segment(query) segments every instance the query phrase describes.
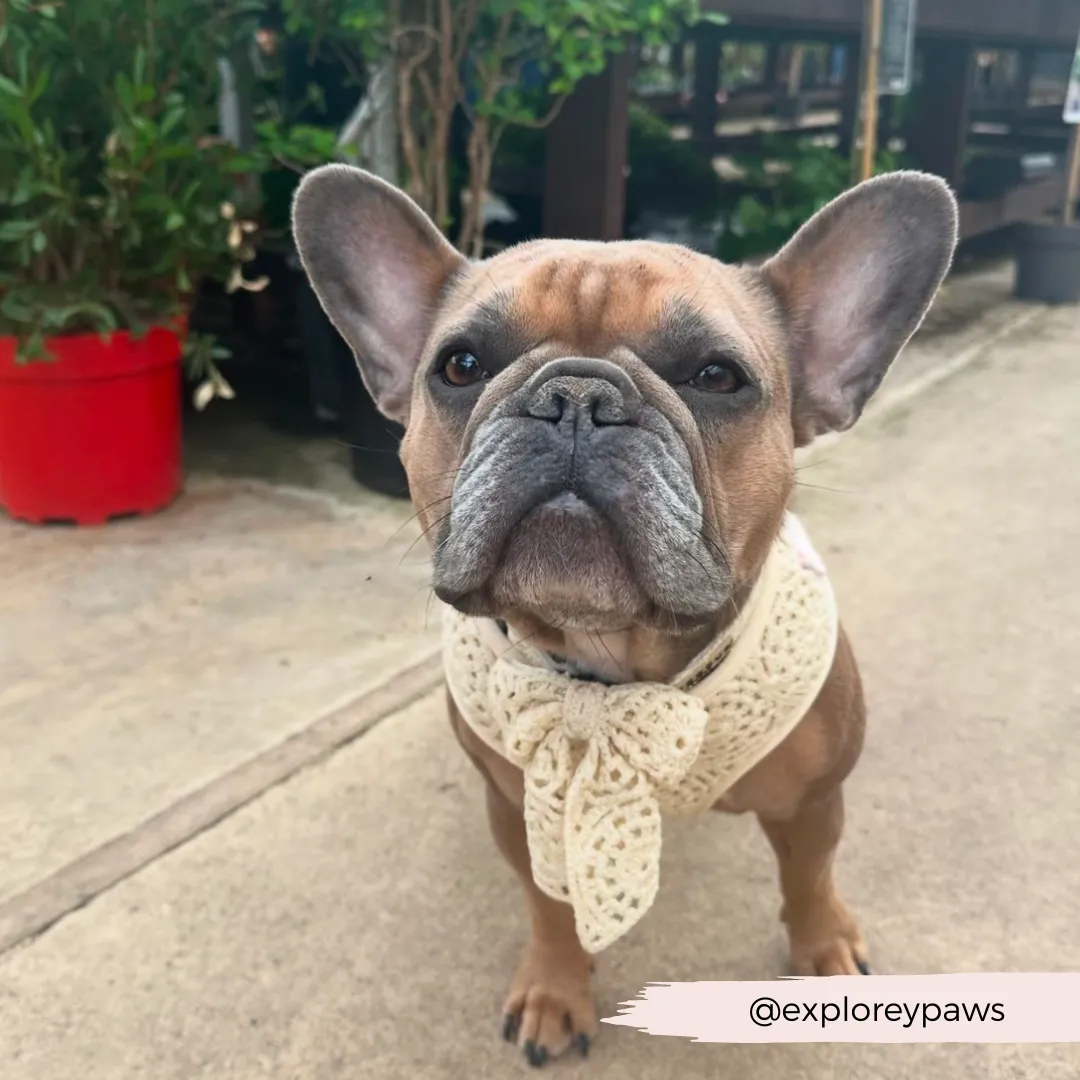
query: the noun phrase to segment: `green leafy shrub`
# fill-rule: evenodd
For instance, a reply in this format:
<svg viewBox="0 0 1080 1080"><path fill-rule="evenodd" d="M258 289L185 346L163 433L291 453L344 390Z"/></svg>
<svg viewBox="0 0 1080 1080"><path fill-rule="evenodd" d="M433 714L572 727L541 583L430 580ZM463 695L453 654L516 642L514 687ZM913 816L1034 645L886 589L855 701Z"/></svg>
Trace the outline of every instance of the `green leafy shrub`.
<svg viewBox="0 0 1080 1080"><path fill-rule="evenodd" d="M736 261L776 251L811 217L850 186L851 168L849 160L832 149L803 138L773 136L763 139L761 155L738 157L735 162L744 175L743 183L755 191L741 197L725 221L717 253L724 261ZM893 171L899 167L898 159L887 150L877 156L874 173Z"/></svg>
<svg viewBox="0 0 1080 1080"><path fill-rule="evenodd" d="M256 146L264 164L261 176L260 222L268 234L281 238L289 235L292 197L303 173L317 166L338 160L337 133L329 127L312 124L287 123L281 120L266 118L255 125Z"/></svg>
<svg viewBox="0 0 1080 1080"><path fill-rule="evenodd" d="M239 264L254 255L250 239L255 227L238 208L238 181L254 163L217 135L218 61L251 29L246 17L257 7L243 0L72 0L65 3L6 0L6 20L0 30L0 333L17 337L22 360L42 355L45 335L130 329L135 332L183 318L202 279L226 280L230 289L258 286L243 279ZM195 368L213 371L210 342L193 340Z"/></svg>

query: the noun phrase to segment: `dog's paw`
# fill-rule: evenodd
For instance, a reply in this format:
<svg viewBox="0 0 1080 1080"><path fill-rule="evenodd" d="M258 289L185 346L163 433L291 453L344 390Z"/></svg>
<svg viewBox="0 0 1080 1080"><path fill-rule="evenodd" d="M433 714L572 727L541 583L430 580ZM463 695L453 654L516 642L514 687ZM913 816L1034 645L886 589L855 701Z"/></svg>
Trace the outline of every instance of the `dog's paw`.
<svg viewBox="0 0 1080 1080"><path fill-rule="evenodd" d="M567 956L534 943L528 947L516 974L504 1007L503 1038L521 1048L530 1066L540 1067L570 1049L587 1057L591 1041L599 1027L591 991L589 964L579 956Z"/></svg>
<svg viewBox="0 0 1080 1080"><path fill-rule="evenodd" d="M866 946L855 922L844 906L837 900L821 909L805 914L800 926L788 925L791 951L791 969L793 974L803 976L870 975Z"/></svg>
<svg viewBox="0 0 1080 1080"><path fill-rule="evenodd" d="M812 948L792 948L792 974L804 976L869 975L870 971L863 944L838 938L829 943Z"/></svg>

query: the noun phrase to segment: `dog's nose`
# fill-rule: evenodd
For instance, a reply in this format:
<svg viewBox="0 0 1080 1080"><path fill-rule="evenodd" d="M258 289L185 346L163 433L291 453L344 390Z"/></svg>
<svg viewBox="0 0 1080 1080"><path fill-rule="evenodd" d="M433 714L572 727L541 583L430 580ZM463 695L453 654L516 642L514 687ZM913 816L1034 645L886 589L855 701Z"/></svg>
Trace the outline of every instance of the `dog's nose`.
<svg viewBox="0 0 1080 1080"><path fill-rule="evenodd" d="M583 420L598 426L633 423L641 408L642 398L629 375L615 363L597 358L569 357L550 361L537 371L523 387L523 401L525 412L532 417L557 423L565 418L577 421Z"/></svg>

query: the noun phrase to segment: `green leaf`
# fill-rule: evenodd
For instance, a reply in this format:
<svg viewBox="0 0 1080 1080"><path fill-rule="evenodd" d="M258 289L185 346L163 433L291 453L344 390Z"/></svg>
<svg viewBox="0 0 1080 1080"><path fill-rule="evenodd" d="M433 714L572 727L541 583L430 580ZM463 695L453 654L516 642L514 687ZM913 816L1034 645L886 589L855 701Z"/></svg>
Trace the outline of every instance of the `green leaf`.
<svg viewBox="0 0 1080 1080"><path fill-rule="evenodd" d="M159 134L162 138L170 134L175 127L184 119L185 112L184 107L180 106L171 108L162 121L159 130Z"/></svg>
<svg viewBox="0 0 1080 1080"><path fill-rule="evenodd" d="M29 220L16 220L12 221L0 222L0 241L16 241L24 239L38 228L38 222Z"/></svg>
<svg viewBox="0 0 1080 1080"><path fill-rule="evenodd" d="M31 104L39 100L48 88L49 80L49 71L44 68L38 72L38 75L29 94L29 99Z"/></svg>
<svg viewBox="0 0 1080 1080"><path fill-rule="evenodd" d="M22 89L15 83L7 77L0 76L0 91L12 97L20 98L24 95Z"/></svg>
<svg viewBox="0 0 1080 1080"><path fill-rule="evenodd" d="M0 299L0 314L13 322L22 323L30 322L34 315L34 308L24 294L25 290L7 290Z"/></svg>
<svg viewBox="0 0 1080 1080"><path fill-rule="evenodd" d="M69 329L73 323L85 324L95 332L106 333L117 329L117 320L115 314L104 304L87 300L82 300L63 306L47 309L45 313L45 325L50 329L57 331Z"/></svg>

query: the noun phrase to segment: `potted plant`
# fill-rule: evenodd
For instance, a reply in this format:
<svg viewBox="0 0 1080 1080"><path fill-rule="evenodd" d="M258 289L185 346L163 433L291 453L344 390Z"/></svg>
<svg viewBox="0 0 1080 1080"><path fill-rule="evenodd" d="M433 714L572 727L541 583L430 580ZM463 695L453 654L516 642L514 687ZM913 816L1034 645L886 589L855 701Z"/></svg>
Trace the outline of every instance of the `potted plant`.
<svg viewBox="0 0 1080 1080"><path fill-rule="evenodd" d="M1022 224L1018 230L1015 288L1016 298L1053 304L1080 303L1080 230L1075 223L1076 202L1080 191L1080 97L1076 101L1077 114L1071 131L1065 189L1059 222L1031 222ZM1080 53L1078 49L1074 75L1074 82L1080 95Z"/></svg>
<svg viewBox="0 0 1080 1080"><path fill-rule="evenodd" d="M233 291L263 284L244 280L240 264L253 254L249 235L254 229L237 208L238 180L250 162L217 134L219 62L243 32L241 0L99 0L91 4L8 0L0 38L0 504L11 516L37 523L58 520L97 524L115 516L150 512L166 506L181 488L181 358L199 381L195 404L232 394L213 362L221 352L205 337L186 334L187 312L201 281L218 277Z"/></svg>

